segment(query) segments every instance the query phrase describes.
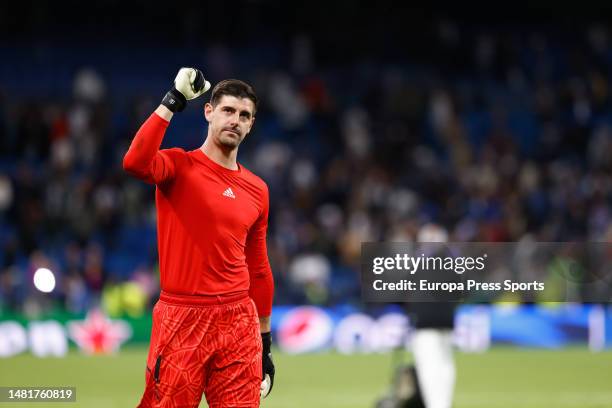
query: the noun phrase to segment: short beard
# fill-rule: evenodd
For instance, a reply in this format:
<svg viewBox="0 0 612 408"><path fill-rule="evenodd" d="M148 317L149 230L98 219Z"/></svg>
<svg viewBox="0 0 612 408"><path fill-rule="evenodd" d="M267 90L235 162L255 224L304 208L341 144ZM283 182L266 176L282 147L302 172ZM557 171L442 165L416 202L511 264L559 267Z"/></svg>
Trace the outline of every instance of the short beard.
<svg viewBox="0 0 612 408"><path fill-rule="evenodd" d="M218 139L220 144L224 147L228 148L233 149L238 147L241 141L241 140L224 135L220 135L219 139Z"/></svg>

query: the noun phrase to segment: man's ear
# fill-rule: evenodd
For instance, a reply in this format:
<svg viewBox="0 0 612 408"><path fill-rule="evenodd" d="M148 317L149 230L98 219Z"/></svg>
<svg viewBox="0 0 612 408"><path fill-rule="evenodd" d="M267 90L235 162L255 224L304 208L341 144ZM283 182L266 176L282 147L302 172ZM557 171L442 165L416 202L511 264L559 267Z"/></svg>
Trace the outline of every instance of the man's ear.
<svg viewBox="0 0 612 408"><path fill-rule="evenodd" d="M204 106L204 115L207 121L210 122L211 120L212 110L213 112L214 108L210 103L206 103Z"/></svg>

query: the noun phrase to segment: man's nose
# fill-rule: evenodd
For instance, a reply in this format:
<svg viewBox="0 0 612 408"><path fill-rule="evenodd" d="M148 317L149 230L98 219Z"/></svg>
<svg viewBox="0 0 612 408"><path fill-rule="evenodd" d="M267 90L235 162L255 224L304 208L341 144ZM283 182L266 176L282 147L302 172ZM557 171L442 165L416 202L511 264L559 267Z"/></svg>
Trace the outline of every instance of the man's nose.
<svg viewBox="0 0 612 408"><path fill-rule="evenodd" d="M234 113L236 114L231 115L230 119L230 123L232 126L236 126L238 124L239 120L239 113Z"/></svg>

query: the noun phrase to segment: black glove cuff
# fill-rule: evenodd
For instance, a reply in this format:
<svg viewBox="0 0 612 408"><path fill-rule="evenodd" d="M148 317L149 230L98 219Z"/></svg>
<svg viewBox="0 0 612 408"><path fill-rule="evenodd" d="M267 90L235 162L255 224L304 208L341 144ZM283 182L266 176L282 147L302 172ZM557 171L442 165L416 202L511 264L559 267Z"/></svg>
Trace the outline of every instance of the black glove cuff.
<svg viewBox="0 0 612 408"><path fill-rule="evenodd" d="M262 342L263 346L263 353L266 354L270 353L272 341L271 331L266 333L261 333Z"/></svg>
<svg viewBox="0 0 612 408"><path fill-rule="evenodd" d="M187 101L183 94L176 89L177 88L173 88L167 92L162 101L161 104L166 107L171 111L175 113L183 111L186 105Z"/></svg>

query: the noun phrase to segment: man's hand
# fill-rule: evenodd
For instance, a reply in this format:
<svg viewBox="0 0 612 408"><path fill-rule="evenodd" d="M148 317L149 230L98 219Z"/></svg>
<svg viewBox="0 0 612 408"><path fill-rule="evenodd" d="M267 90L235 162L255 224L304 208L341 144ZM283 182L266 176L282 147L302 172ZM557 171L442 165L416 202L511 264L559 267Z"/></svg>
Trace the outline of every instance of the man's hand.
<svg viewBox="0 0 612 408"><path fill-rule="evenodd" d="M274 383L275 367L273 363L271 352L271 331L266 333L261 333L263 347L262 354L262 382L261 386L260 393L261 398L266 398L271 391Z"/></svg>
<svg viewBox="0 0 612 408"><path fill-rule="evenodd" d="M174 86L164 97L161 104L173 112L179 112L185 109L187 101L198 97L210 89L211 84L207 81L205 79L202 73L199 69L182 67L179 71L174 81Z"/></svg>

